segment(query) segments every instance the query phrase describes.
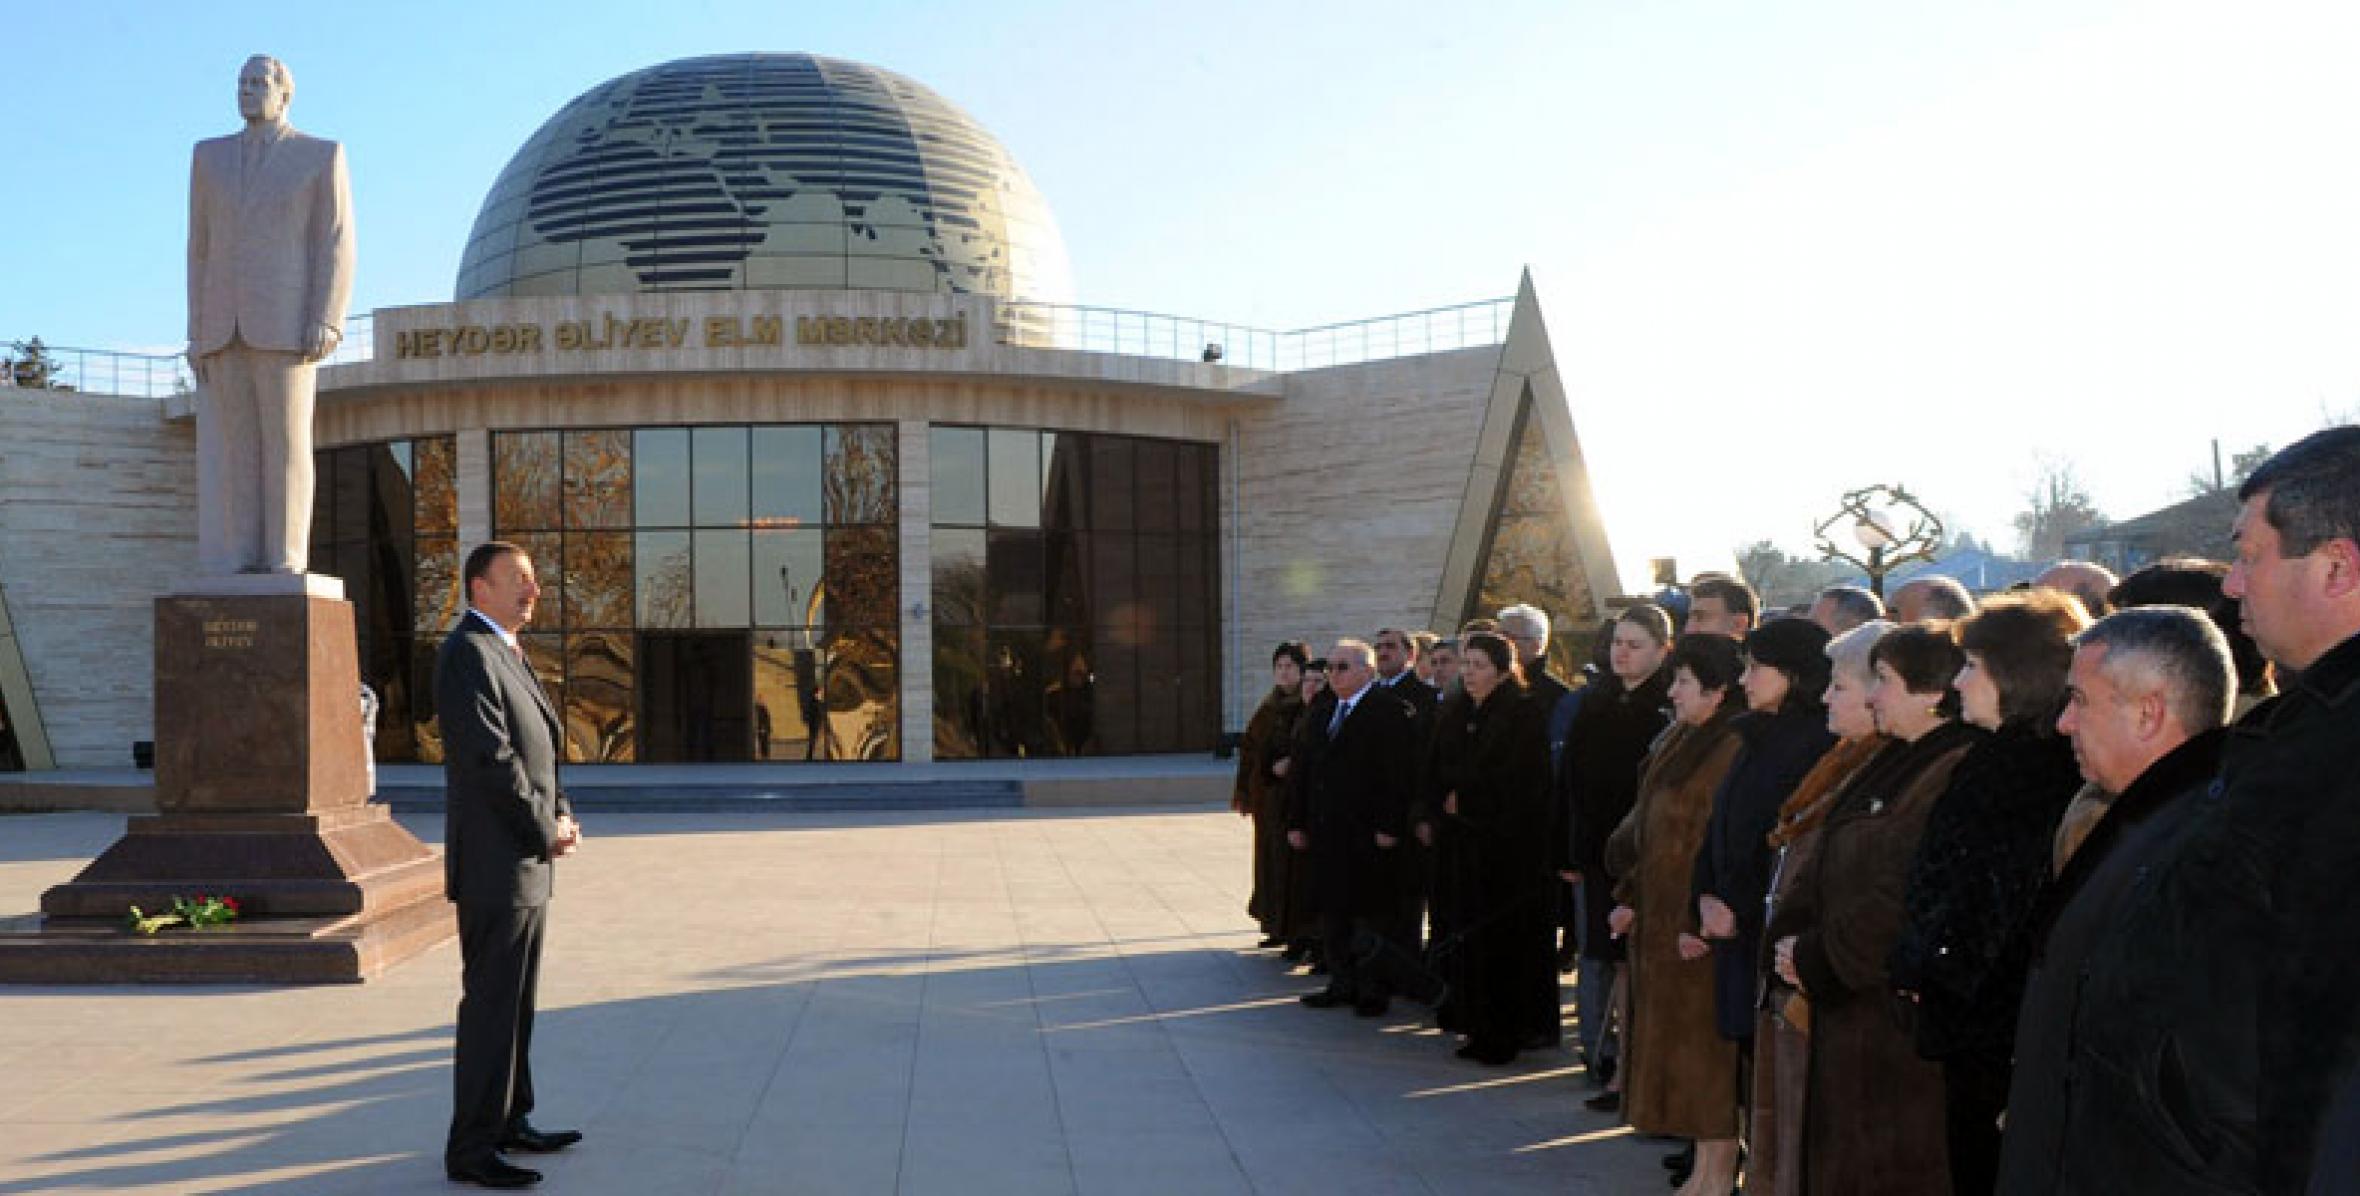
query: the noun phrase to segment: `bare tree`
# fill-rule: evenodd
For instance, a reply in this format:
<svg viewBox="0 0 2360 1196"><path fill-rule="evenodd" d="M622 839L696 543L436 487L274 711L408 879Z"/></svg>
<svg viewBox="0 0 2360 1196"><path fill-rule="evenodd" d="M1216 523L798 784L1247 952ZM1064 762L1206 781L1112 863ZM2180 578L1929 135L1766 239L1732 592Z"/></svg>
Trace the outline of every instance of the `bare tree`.
<svg viewBox="0 0 2360 1196"><path fill-rule="evenodd" d="M2037 561L2061 558L2066 538L2109 522L2096 506L2069 461L2043 459L2035 483L2025 496L2028 507L2012 519L2025 557Z"/></svg>

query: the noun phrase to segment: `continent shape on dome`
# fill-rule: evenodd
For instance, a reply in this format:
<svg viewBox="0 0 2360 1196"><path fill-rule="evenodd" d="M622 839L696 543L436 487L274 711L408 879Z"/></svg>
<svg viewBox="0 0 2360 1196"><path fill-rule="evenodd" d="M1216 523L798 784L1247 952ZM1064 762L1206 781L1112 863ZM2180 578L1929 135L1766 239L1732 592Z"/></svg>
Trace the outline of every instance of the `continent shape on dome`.
<svg viewBox="0 0 2360 1196"><path fill-rule="evenodd" d="M795 53L693 57L635 71L589 89L550 118L513 157L487 195L465 248L455 298L747 289L864 289L987 295L1000 299L1065 304L1073 298L1070 267L1054 217L1029 178L1001 144L964 112L912 79L865 64Z"/></svg>

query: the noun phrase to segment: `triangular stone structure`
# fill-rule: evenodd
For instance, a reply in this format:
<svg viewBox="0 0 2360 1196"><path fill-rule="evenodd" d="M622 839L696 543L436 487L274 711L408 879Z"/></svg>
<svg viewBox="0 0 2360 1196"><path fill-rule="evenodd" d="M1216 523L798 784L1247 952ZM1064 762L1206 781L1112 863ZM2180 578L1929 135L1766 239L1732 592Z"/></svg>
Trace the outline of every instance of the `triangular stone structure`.
<svg viewBox="0 0 2360 1196"><path fill-rule="evenodd" d="M1583 639L1621 591L1617 571L1591 487L1569 405L1528 270L1521 280L1433 613L1431 626L1452 627L1511 603L1528 602L1551 612L1562 644ZM1561 652L1552 652L1560 669L1579 663Z"/></svg>

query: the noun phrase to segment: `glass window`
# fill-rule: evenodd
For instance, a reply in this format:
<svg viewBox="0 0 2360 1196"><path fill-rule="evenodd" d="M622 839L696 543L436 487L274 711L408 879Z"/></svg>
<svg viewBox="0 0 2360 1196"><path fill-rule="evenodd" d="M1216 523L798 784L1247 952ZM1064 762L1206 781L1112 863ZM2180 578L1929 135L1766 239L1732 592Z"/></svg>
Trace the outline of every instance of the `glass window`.
<svg viewBox="0 0 2360 1196"><path fill-rule="evenodd" d="M569 533L564 541L568 567L566 625L570 630L630 627L633 621L632 534L624 532Z"/></svg>
<svg viewBox="0 0 2360 1196"><path fill-rule="evenodd" d="M1040 435L1032 430L994 428L988 431L988 511L991 524L1004 527L1039 528L1042 509Z"/></svg>
<svg viewBox="0 0 2360 1196"><path fill-rule="evenodd" d="M932 521L937 524L982 525L985 521L984 430L975 428L937 427L930 432L930 454Z"/></svg>
<svg viewBox="0 0 2360 1196"><path fill-rule="evenodd" d="M684 531L640 531L635 535L635 553L638 625L642 627L681 628L693 625L693 590L691 584L691 535Z"/></svg>
<svg viewBox="0 0 2360 1196"><path fill-rule="evenodd" d="M932 531L932 583L935 618L940 624L979 625L987 621L988 600L985 532L979 529L938 528Z"/></svg>
<svg viewBox="0 0 2360 1196"><path fill-rule="evenodd" d="M371 483L373 508L370 513L370 526L380 534L406 538L413 533L414 489L412 481L412 455L407 441L375 446L371 454Z"/></svg>
<svg viewBox="0 0 2360 1196"><path fill-rule="evenodd" d="M502 432L494 435L494 523L505 531L554 529L560 526L560 438L557 432Z"/></svg>
<svg viewBox="0 0 2360 1196"><path fill-rule="evenodd" d="M953 626L937 624L934 629L934 739L937 759L966 759L984 756L985 696L984 630L979 626Z"/></svg>
<svg viewBox="0 0 2360 1196"><path fill-rule="evenodd" d="M1087 571L1080 547L1081 537L1073 533L1053 532L1045 535L1043 543L1043 623L1062 625L1087 625L1091 619L1091 608L1087 592Z"/></svg>
<svg viewBox="0 0 2360 1196"><path fill-rule="evenodd" d="M894 626L898 619L898 562L895 551L896 536L890 527L832 527L826 531L825 545L826 607L830 625Z"/></svg>
<svg viewBox="0 0 2360 1196"><path fill-rule="evenodd" d="M636 760L635 711L634 637L628 630L571 634L564 637L568 681L563 709L567 738L578 759L593 763L627 763Z"/></svg>
<svg viewBox="0 0 2360 1196"><path fill-rule="evenodd" d="M749 513L748 430L742 427L702 427L692 430L693 481L692 486L694 521L700 527L744 527Z"/></svg>
<svg viewBox="0 0 2360 1196"><path fill-rule="evenodd" d="M824 432L825 468L823 483L826 519L832 524L892 524L897 517L897 427L890 425L829 425Z"/></svg>
<svg viewBox="0 0 2360 1196"><path fill-rule="evenodd" d="M563 489L565 526L569 528L628 529L632 522L631 433L625 429L567 431L563 435Z"/></svg>
<svg viewBox="0 0 2360 1196"><path fill-rule="evenodd" d="M1045 433L1043 437L1044 499L1043 527L1053 530L1068 531L1082 529L1086 492L1088 438L1072 434Z"/></svg>
<svg viewBox="0 0 2360 1196"><path fill-rule="evenodd" d="M1100 751L1096 726L1097 707L1093 652L1085 628L1051 628L1042 639L1045 682L1042 717L1043 754L1058 756L1093 756Z"/></svg>
<svg viewBox="0 0 2360 1196"><path fill-rule="evenodd" d="M1141 751L1138 729L1138 650L1102 627L1097 637L1098 651L1093 674L1094 725L1101 751L1110 754L1126 754Z"/></svg>
<svg viewBox="0 0 2360 1196"><path fill-rule="evenodd" d="M757 527L787 527L816 526L823 520L822 487L822 431L816 426L758 427L752 430L751 453L752 514Z"/></svg>
<svg viewBox="0 0 2360 1196"><path fill-rule="evenodd" d="M823 644L827 665L824 692L823 759L888 760L900 757L899 724L898 633L883 629L854 629L830 632Z"/></svg>
<svg viewBox="0 0 2360 1196"><path fill-rule="evenodd" d="M1199 445L1178 445L1175 452L1174 473L1174 522L1177 529L1186 532L1204 531L1209 527L1209 479L1206 465L1212 455L1207 447Z"/></svg>
<svg viewBox="0 0 2360 1196"><path fill-rule="evenodd" d="M1179 745L1179 644L1171 629L1163 629L1141 646L1139 654L1138 750L1144 752L1165 752L1177 750Z"/></svg>
<svg viewBox="0 0 2360 1196"><path fill-rule="evenodd" d="M824 626L824 533L816 528L784 531L758 530L752 534L754 605L754 622L766 626Z"/></svg>
<svg viewBox="0 0 2360 1196"><path fill-rule="evenodd" d="M1137 525L1141 531L1168 531L1174 528L1178 497L1175 479L1175 460L1180 446L1165 441L1144 440L1137 442Z"/></svg>
<svg viewBox="0 0 2360 1196"><path fill-rule="evenodd" d="M1103 530L1129 530L1133 527L1134 511L1133 493L1136 466L1133 442L1126 438L1091 437L1088 475L1091 528Z"/></svg>
<svg viewBox="0 0 2360 1196"><path fill-rule="evenodd" d="M700 530L695 533L694 550L696 624L703 628L745 628L750 622L749 534L740 530Z"/></svg>
<svg viewBox="0 0 2360 1196"><path fill-rule="evenodd" d="M369 537L370 493L371 480L368 447L361 446L337 449L332 502L331 541L340 544L364 544Z"/></svg>
<svg viewBox="0 0 2360 1196"><path fill-rule="evenodd" d="M807 761L820 759L825 669L819 650L807 628L765 628L756 633L753 650L754 758L766 761Z"/></svg>
<svg viewBox="0 0 2360 1196"><path fill-rule="evenodd" d="M1038 626L1043 620L1043 549L1041 532L992 529L987 536L987 573L990 589L989 619L993 625Z"/></svg>
<svg viewBox="0 0 2360 1196"><path fill-rule="evenodd" d="M681 527L689 524L689 438L686 429L641 429L634 434L632 466L636 524L641 527Z"/></svg>
<svg viewBox="0 0 2360 1196"><path fill-rule="evenodd" d="M420 636L439 636L452 626L465 608L459 585L460 561L455 538L447 535L421 536L416 541L415 554L417 585L413 630Z"/></svg>
<svg viewBox="0 0 2360 1196"><path fill-rule="evenodd" d="M1099 532L1085 537L1083 546L1089 572L1089 605L1093 619L1102 625L1118 624L1136 619L1143 610L1137 572L1137 540L1132 536Z"/></svg>
<svg viewBox="0 0 2360 1196"><path fill-rule="evenodd" d="M505 538L523 549L532 562L536 580L541 588L532 625L547 630L561 627L565 609L565 575L563 567L562 538L557 532L516 532L504 534Z"/></svg>
<svg viewBox="0 0 2360 1196"><path fill-rule="evenodd" d="M414 525L419 533L457 534L458 526L456 487L456 437L428 437L414 443L415 510Z"/></svg>

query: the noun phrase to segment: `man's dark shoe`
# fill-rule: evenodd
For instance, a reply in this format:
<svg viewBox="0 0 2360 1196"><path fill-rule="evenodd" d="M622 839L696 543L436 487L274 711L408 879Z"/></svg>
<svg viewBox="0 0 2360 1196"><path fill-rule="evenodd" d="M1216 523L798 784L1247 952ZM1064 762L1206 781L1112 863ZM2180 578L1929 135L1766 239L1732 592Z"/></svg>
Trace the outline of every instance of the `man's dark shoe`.
<svg viewBox="0 0 2360 1196"><path fill-rule="evenodd" d="M471 1163L446 1163L446 1176L453 1182L471 1183L494 1189L519 1189L540 1183L543 1177L539 1171L514 1166L498 1156L494 1155Z"/></svg>
<svg viewBox="0 0 2360 1196"><path fill-rule="evenodd" d="M1303 1005L1317 1009L1333 1008L1351 1003L1348 997L1331 988L1302 995L1299 999Z"/></svg>
<svg viewBox="0 0 2360 1196"><path fill-rule="evenodd" d="M1280 947L1286 945L1286 940L1276 935L1269 935L1262 938L1256 945L1256 949L1266 949Z"/></svg>
<svg viewBox="0 0 2360 1196"><path fill-rule="evenodd" d="M577 1130L545 1131L537 1130L528 1123L520 1123L511 1127L502 1143L503 1150L537 1153L550 1153L563 1150L583 1140L583 1133Z"/></svg>
<svg viewBox="0 0 2360 1196"><path fill-rule="evenodd" d="M1355 1016L1366 1018L1380 1017L1388 1012L1390 1006L1389 999L1384 997L1372 997L1358 1000L1353 1005Z"/></svg>
<svg viewBox="0 0 2360 1196"><path fill-rule="evenodd" d="M1281 956L1284 961L1291 963L1300 963L1312 952L1310 946L1306 943L1299 941L1294 941L1287 945Z"/></svg>
<svg viewBox="0 0 2360 1196"><path fill-rule="evenodd" d="M1587 1098L1582 1102L1585 1108L1599 1112L1619 1112L1622 1107L1622 1094L1618 1091L1604 1091Z"/></svg>

